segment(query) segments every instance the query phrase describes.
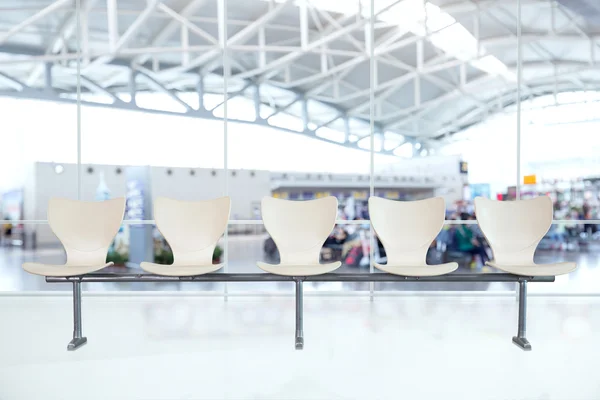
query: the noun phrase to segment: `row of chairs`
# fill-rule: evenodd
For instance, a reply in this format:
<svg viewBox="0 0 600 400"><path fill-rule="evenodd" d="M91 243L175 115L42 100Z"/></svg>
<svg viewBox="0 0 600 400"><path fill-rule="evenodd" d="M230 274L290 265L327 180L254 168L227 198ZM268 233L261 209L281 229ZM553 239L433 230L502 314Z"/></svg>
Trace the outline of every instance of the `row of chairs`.
<svg viewBox="0 0 600 400"><path fill-rule="evenodd" d="M528 276L549 276L569 273L576 268L575 262L535 265L533 258L535 249L552 224L552 202L548 196L527 200L506 202L477 198L475 202L477 221L493 251L494 259L489 265L513 274ZM372 196L369 200L369 212L372 226L384 246L387 256L387 265L373 264L378 269L391 274L406 276L437 276L451 273L459 267L455 262L433 265L426 264L427 250L445 223L445 201L439 197L416 201L395 201ZM276 244L280 254L280 264L257 263L258 267L269 273L290 276L307 276L329 273L340 267L342 262L320 264L319 255L323 244L335 226L338 208L337 198L330 197L306 201L292 201L265 197L262 201L262 217L266 229ZM226 230L230 213L231 200L228 196L211 200L190 202L158 197L154 203L154 216L157 227L172 249L174 256L174 263L169 266L142 261L141 268L152 274L170 276L196 276L216 271L222 268L224 264L212 264L212 257L215 246ZM51 228L65 248L67 259L65 265L49 265L37 263L24 263L23 268L30 273L45 276L76 276L91 273L111 265L105 261L108 249L122 222L125 209L125 198L120 198L99 202L86 202L52 197L48 207L48 220Z"/></svg>

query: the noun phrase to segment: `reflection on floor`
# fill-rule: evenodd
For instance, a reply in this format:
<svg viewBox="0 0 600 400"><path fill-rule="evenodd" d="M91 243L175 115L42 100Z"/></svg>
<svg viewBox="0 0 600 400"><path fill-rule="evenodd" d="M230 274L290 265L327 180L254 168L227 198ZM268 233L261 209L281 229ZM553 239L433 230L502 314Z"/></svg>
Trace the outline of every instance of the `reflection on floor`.
<svg viewBox="0 0 600 400"><path fill-rule="evenodd" d="M88 400L123 399L265 400L434 399L488 400L511 399L544 400L596 400L600 398L600 383L595 372L600 370L600 303L595 298L534 297L530 299L527 335L533 346L533 352L523 352L511 343L517 317L517 305L513 297L467 297L441 296L377 298L372 302L365 298L307 297L305 301L305 350L294 351L294 299L275 297L216 298L169 296L104 296L88 294L84 298L83 309L84 333L90 342L76 352L66 352L66 345L71 335L71 305L69 296L0 295L0 399Z"/></svg>
<svg viewBox="0 0 600 400"><path fill-rule="evenodd" d="M577 261L579 270L569 275L557 277L555 283L530 285L530 292L539 293L561 293L600 294L600 246L589 245L581 248L577 252L553 250L541 250L536 253L536 262L545 263L564 261ZM0 251L0 291L70 290L70 286L63 284L47 284L43 278L25 273L21 268L21 264L26 261L36 261L50 263L64 263L64 253L62 249L55 248L47 249L25 250L20 248L2 247ZM229 243L229 256L227 272L249 272L258 273L263 272L254 265L257 260L265 260L263 249L264 236L231 236ZM511 283L426 283L405 282L401 283L377 283L373 285L375 290L386 291L420 291L424 290L447 291L514 291L515 285ZM95 290L99 291L114 290L221 291L226 287L222 283L99 283L84 285L84 290ZM285 291L292 292L294 286L288 282L280 283L227 283L227 292ZM305 290L336 291L342 290L367 291L371 288L369 283L350 283L329 282L327 283L306 283ZM354 273L369 273L369 268L343 266L337 272ZM487 267L483 270L479 269L461 268L457 272L466 273L497 272ZM138 272L142 270L134 269L127 272Z"/></svg>

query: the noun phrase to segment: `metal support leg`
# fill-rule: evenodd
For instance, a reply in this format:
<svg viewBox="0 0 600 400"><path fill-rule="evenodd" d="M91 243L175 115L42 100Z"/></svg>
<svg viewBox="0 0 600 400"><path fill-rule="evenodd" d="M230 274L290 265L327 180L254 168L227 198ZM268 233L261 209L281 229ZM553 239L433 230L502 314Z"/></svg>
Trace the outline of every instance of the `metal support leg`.
<svg viewBox="0 0 600 400"><path fill-rule="evenodd" d="M527 295L527 281L519 281L519 303L518 326L518 334L512 338L513 343L519 347L523 350L528 351L532 350L531 344L529 342L526 338L526 317Z"/></svg>
<svg viewBox="0 0 600 400"><path fill-rule="evenodd" d="M295 346L296 350L302 350L304 346L303 329L303 281L300 277L295 279L296 287L296 327Z"/></svg>
<svg viewBox="0 0 600 400"><path fill-rule="evenodd" d="M87 343L87 338L82 336L82 327L81 304L81 281L73 281L73 307L74 323L73 338L68 345L67 348L68 351L72 351L76 350L80 347Z"/></svg>

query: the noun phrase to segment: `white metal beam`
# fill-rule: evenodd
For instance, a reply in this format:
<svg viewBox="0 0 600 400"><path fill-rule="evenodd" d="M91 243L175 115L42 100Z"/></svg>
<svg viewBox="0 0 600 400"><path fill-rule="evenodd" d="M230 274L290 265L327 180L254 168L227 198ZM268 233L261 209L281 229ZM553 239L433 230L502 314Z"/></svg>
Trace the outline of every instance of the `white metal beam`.
<svg viewBox="0 0 600 400"><path fill-rule="evenodd" d="M178 96L168 89L161 83L152 77L146 72L136 71L136 74L146 80L148 84L156 90L165 94L177 103L183 106L188 112L193 110L191 106L179 98Z"/></svg>
<svg viewBox="0 0 600 400"><path fill-rule="evenodd" d="M188 21L188 17L191 17L199 8L205 4L208 0L190 0L179 13L177 13L165 5L159 2L155 4L155 8L170 16L173 20L167 23L166 26L159 31L150 42L150 48L153 48L166 42L176 31L182 24L186 26L195 33L212 43L217 43L216 39L195 25ZM153 52L142 52L138 54L133 54L134 58L131 64L142 64L148 61L152 56ZM95 60L93 67L110 61L113 57L105 57ZM190 52L191 48L181 50ZM87 67L84 71L90 71ZM108 3L114 0L107 0ZM172 52L178 49L171 49ZM151 2L148 6L152 6ZM116 7L116 2L114 6Z"/></svg>
<svg viewBox="0 0 600 400"><path fill-rule="evenodd" d="M46 49L45 54L55 54L60 52L66 48L66 44L68 40L74 33L78 16L76 11L72 11L70 15L67 16L56 34ZM88 53L88 51L82 51L88 46L87 27L87 18L90 10L98 0L81 0L81 9L80 14L82 35L81 40L82 53ZM44 71L44 68L42 64L35 65L26 81L27 85L31 86L40 78Z"/></svg>
<svg viewBox="0 0 600 400"><path fill-rule="evenodd" d="M292 0L285 0L284 2L278 5L241 30L230 37L227 41L227 46L231 45L244 43L258 32L259 29L270 21L277 17L287 6ZM184 67L176 67L162 71L160 75L167 75L184 73L194 68L197 68L209 62L215 58L220 56L223 47L226 47L222 44L217 48L210 50L196 58L190 61L188 65Z"/></svg>
<svg viewBox="0 0 600 400"><path fill-rule="evenodd" d="M361 19L347 26L342 29L338 29L333 31L328 30L326 34L325 31L320 38L310 43L305 50L297 50L281 57L269 63L264 68L258 68L235 75L235 77L244 79L259 75L260 75L262 79L268 79L273 72L275 72L296 60L306 54L306 52L314 49L318 49L322 46L348 33L360 28L369 21L365 19ZM346 15L344 19L349 18Z"/></svg>
<svg viewBox="0 0 600 400"><path fill-rule="evenodd" d="M163 12L171 17L185 27L190 31L201 37L207 41L212 44L218 44L218 40L204 30L199 27L184 16L190 14L191 9L189 5L185 8L181 15L164 4L160 3L157 8L159 10ZM169 24L162 32L153 39L152 44L156 45L165 41L163 40L164 34L161 33L164 32L172 25Z"/></svg>
<svg viewBox="0 0 600 400"><path fill-rule="evenodd" d="M62 7L67 6L72 0L56 0L49 5L21 22L13 27L7 32L3 34L0 34L0 45L6 42L10 38L21 31L25 28L35 23L41 19L54 12Z"/></svg>
<svg viewBox="0 0 600 400"><path fill-rule="evenodd" d="M366 47L370 42L368 38L365 38L364 43L355 38L350 32L346 32L346 33L343 37L346 41L354 46L357 50L362 51L369 53L366 48ZM342 24L341 24L335 19L326 11L316 8L317 12L322 15L325 20L329 22L329 29L339 30L344 28Z"/></svg>
<svg viewBox="0 0 600 400"><path fill-rule="evenodd" d="M390 88L396 87L414 79L418 73L422 75L458 66L461 62L458 60L454 60L449 62L440 64L426 64L421 71L414 70L395 78L382 83L379 83L375 89L378 92ZM369 89L363 89L365 90L356 91L352 94L334 99L328 99L329 101L346 102L369 95Z"/></svg>
<svg viewBox="0 0 600 400"><path fill-rule="evenodd" d="M566 34L550 34L542 32L531 32L521 35L522 44L527 44L541 41L556 42L567 44L575 44L585 42L588 40L592 40L597 43L600 39L600 35L589 35L589 37L585 38L580 35ZM516 45L516 37L513 35L501 35L499 36L489 37L481 39L481 45L486 48L503 47L511 47Z"/></svg>
<svg viewBox="0 0 600 400"><path fill-rule="evenodd" d="M266 45L266 34L264 26L259 29L258 34L258 45L260 50L258 52L258 66L263 68L266 64L266 50L265 52L264 48Z"/></svg>
<svg viewBox="0 0 600 400"><path fill-rule="evenodd" d="M489 111L495 108L498 112L505 106L506 102L514 101L515 93L514 91L505 93L499 99L491 99L487 107L477 107L459 116L451 121L436 121L438 126L434 132L430 132L438 137L450 133L456 132L464 129L465 125L470 125L484 120L489 115ZM551 90L549 86L544 87L536 87L534 92L526 94L529 96L532 94L535 96ZM562 86L560 90L561 92L567 90L577 90L579 85L577 84L566 86ZM596 88L600 88L597 84L596 83Z"/></svg>
<svg viewBox="0 0 600 400"><path fill-rule="evenodd" d="M116 0L107 0L107 6L110 10L108 16L109 42L110 54L101 56L97 58L83 68L82 72L86 73L95 67L109 62L121 52L133 38L134 36L152 15L158 5L160 0L149 0L149 1L145 9L138 15L134 21L121 36L118 36L118 30L117 21L112 18L117 18L116 9Z"/></svg>
<svg viewBox="0 0 600 400"><path fill-rule="evenodd" d="M387 48L396 42L401 39L411 31L398 28L391 31L390 33L379 39L375 43L375 49L379 54L382 50Z"/></svg>
<svg viewBox="0 0 600 400"><path fill-rule="evenodd" d="M301 37L301 47L304 51L307 49L309 41L309 37L308 14L308 7L307 0L299 0L299 13Z"/></svg>
<svg viewBox="0 0 600 400"><path fill-rule="evenodd" d="M118 9L117 0L107 0L106 3L108 32L108 36L109 48L111 52L115 52L116 46L117 41L119 36L118 21Z"/></svg>
<svg viewBox="0 0 600 400"><path fill-rule="evenodd" d="M420 107L411 107L381 116L381 118L386 124L386 128L389 129L399 126L401 126L414 120L419 118L424 112L440 104L453 99L463 94L463 90L455 89L455 90L448 92L443 95L421 103ZM479 86L490 81L490 80L494 78L489 75L483 75L482 77L473 80L466 86L468 87ZM397 117L404 117L398 120ZM465 91L467 88L463 88Z"/></svg>
<svg viewBox="0 0 600 400"><path fill-rule="evenodd" d="M82 75L81 80L82 85L94 92L111 98L113 102L121 102L123 101L114 94L107 90L101 85L94 81Z"/></svg>
<svg viewBox="0 0 600 400"><path fill-rule="evenodd" d="M139 30L153 14L160 1L158 0L150 0L145 8L127 29L118 39L114 46L112 42L113 38L111 34L110 36L111 43L110 50L113 55L118 55L121 49L127 46L127 45ZM97 65L98 63L102 64L110 61L111 57L101 57L98 59L93 61L91 64ZM110 2L115 0L109 0Z"/></svg>
<svg viewBox="0 0 600 400"><path fill-rule="evenodd" d="M513 6L517 5L519 0L482 0L476 1L468 0L466 1L459 1L445 4L440 6L441 10L452 15L457 14L461 14L477 12L479 10L483 11L495 8ZM552 3L553 0L521 0L521 5L540 4L545 4Z"/></svg>
<svg viewBox="0 0 600 400"><path fill-rule="evenodd" d="M150 43L151 47L161 45L167 41L177 30L182 22L182 20L174 16L171 9L161 3L158 7L163 12L175 19L171 21L154 36ZM205 4L209 0L192 0L187 2L185 6L177 15L183 19L187 19L193 15L197 10ZM150 55L142 55L134 59L135 63L143 64L150 59ZM212 43L217 43L216 39L209 35L212 40L204 37ZM203 35L198 32L196 34Z"/></svg>
<svg viewBox="0 0 600 400"><path fill-rule="evenodd" d="M27 86L26 84L8 75L1 72L0 73L0 82L4 82L7 85L18 91L20 91L24 90Z"/></svg>
<svg viewBox="0 0 600 400"><path fill-rule="evenodd" d="M345 62L327 70L327 71L312 75L308 77L292 81L292 82L278 85L286 88L290 88L305 85L317 81L321 80L330 76L336 73L346 70L359 64L363 62L368 59L368 55L364 55L349 60Z"/></svg>
<svg viewBox="0 0 600 400"><path fill-rule="evenodd" d="M182 47L184 50L181 55L181 63L182 65L186 65L188 64L190 60L189 43L189 30L187 26L183 25L181 27L180 35L180 39Z"/></svg>

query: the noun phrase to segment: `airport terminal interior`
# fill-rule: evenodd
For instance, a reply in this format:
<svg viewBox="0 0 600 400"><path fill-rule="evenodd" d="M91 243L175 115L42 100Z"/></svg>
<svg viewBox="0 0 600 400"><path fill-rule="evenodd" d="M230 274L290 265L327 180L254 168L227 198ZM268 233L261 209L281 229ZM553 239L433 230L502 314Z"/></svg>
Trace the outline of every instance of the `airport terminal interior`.
<svg viewBox="0 0 600 400"><path fill-rule="evenodd" d="M591 376L597 366L600 320L600 135L600 3L595 0L0 0L0 349L0 399L42 398L205 399L393 399L403 396L432 399L600 399L600 386ZM213 253L213 263L225 265L218 273L263 273L256 262L278 263L280 251L262 221L261 201L266 197L298 201L336 197L338 204L335 226L319 253L321 263L340 261L339 274L372 274L387 261L386 250L370 224L369 198L409 201L440 197L445 201L445 224L427 251L427 264L458 263L456 274L491 274L503 272L486 264L495 254L477 222L474 203L476 197L509 202L548 196L552 202L554 221L534 252L536 263L576 262L577 269L548 283L530 283L529 338L536 350L522 353L509 342L517 321L515 282L306 282L306 350L287 349L293 330L293 282L83 282L83 328L91 342L79 351L67 354L64 341L71 333L71 286L25 272L22 263L65 264L66 251L48 223L48 203L53 197L96 202L125 197L124 220L108 251L106 273L143 274L140 263L172 264L174 253L155 223L154 205L161 196L191 202L225 196L232 198L229 222ZM440 386L428 384L425 371L439 377ZM114 383L98 388L90 374ZM166 368L170 362L182 365L180 375ZM65 388L64 376L76 377L73 387ZM164 379L165 387L141 382ZM394 366L404 381L395 386ZM196 376L204 382L202 389L191 384ZM34 373L41 385L26 383ZM386 358L389 351L400 354L393 360ZM578 387L571 392L561 379Z"/></svg>

